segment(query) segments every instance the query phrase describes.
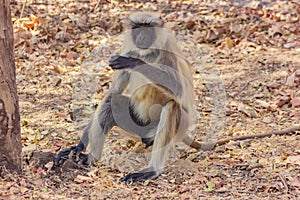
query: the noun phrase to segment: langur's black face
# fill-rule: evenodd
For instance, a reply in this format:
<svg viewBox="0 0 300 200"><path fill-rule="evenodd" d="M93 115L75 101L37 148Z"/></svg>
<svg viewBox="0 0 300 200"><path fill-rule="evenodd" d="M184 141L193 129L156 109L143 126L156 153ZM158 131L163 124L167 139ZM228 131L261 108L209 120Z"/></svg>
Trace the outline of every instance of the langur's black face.
<svg viewBox="0 0 300 200"><path fill-rule="evenodd" d="M148 49L154 42L156 38L156 36L155 27L145 24L134 24L136 25L132 26L132 33L131 31L133 41L137 48L142 49Z"/></svg>

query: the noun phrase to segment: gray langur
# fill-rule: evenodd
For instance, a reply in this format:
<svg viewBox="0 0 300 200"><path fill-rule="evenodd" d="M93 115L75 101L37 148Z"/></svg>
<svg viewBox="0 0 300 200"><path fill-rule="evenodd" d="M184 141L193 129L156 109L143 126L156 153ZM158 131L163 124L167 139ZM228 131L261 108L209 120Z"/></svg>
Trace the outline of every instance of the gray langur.
<svg viewBox="0 0 300 200"><path fill-rule="evenodd" d="M130 15L128 19L127 28L129 30L125 32L124 45L121 55L112 56L109 62L110 67L116 70L111 87L103 100L102 105L98 107L94 116L85 129L78 145L70 147L59 152L55 159L55 164L60 165L71 156L74 161L84 164L91 164L100 159L106 134L110 131L113 126L118 126L126 131L140 136L145 146L153 146L150 162L146 168L140 171L128 174L120 180L127 183L130 182L137 182L157 177L164 169L170 148L178 141L183 141L192 144L192 140L186 133L191 123L193 108L193 88L191 66L183 56L176 43L174 36L163 27L163 23L159 14L150 12L138 12ZM81 153L87 150L87 154Z"/></svg>

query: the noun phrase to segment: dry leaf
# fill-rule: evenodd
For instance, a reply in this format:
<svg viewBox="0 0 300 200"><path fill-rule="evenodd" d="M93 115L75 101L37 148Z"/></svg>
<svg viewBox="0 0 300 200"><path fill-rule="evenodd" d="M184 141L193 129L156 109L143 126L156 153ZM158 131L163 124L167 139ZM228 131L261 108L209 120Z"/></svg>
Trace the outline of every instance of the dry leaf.
<svg viewBox="0 0 300 200"><path fill-rule="evenodd" d="M257 113L254 109L249 106L242 103L239 103L238 106L238 110L245 114L249 117L253 118L258 117L258 114Z"/></svg>
<svg viewBox="0 0 300 200"><path fill-rule="evenodd" d="M287 78L286 85L290 87L293 87L295 84L295 72L293 73Z"/></svg>
<svg viewBox="0 0 300 200"><path fill-rule="evenodd" d="M67 118L68 114L69 113L65 113L59 112L57 110L56 115L62 118Z"/></svg>
<svg viewBox="0 0 300 200"><path fill-rule="evenodd" d="M79 56L79 54L73 51L71 51L66 54L66 59L73 60L77 59Z"/></svg>
<svg viewBox="0 0 300 200"><path fill-rule="evenodd" d="M60 41L63 42L67 42L72 39L72 35L63 31L58 32L55 36L55 39Z"/></svg>
<svg viewBox="0 0 300 200"><path fill-rule="evenodd" d="M289 97L283 97L275 104L280 108L285 104L290 102L291 98Z"/></svg>
<svg viewBox="0 0 300 200"><path fill-rule="evenodd" d="M300 98L298 97L296 97L292 99L291 102L293 108L300 107Z"/></svg>
<svg viewBox="0 0 300 200"><path fill-rule="evenodd" d="M89 182L94 182L94 180L90 177L79 175L73 180L78 183Z"/></svg>
<svg viewBox="0 0 300 200"><path fill-rule="evenodd" d="M36 144L31 144L27 146L24 146L22 149L23 154L24 153L29 152L31 152L37 149L37 148Z"/></svg>
<svg viewBox="0 0 300 200"><path fill-rule="evenodd" d="M270 104L265 101L257 99L258 100L255 100L259 105L265 108L269 108L270 106Z"/></svg>
<svg viewBox="0 0 300 200"><path fill-rule="evenodd" d="M182 193L195 189L195 186L189 186L183 185L185 186L181 186L179 189L179 192Z"/></svg>
<svg viewBox="0 0 300 200"><path fill-rule="evenodd" d="M296 155L298 156L291 156L287 157L286 162L288 163L300 165L300 155Z"/></svg>
<svg viewBox="0 0 300 200"><path fill-rule="evenodd" d="M300 179L293 179L288 181L289 185L300 188Z"/></svg>
<svg viewBox="0 0 300 200"><path fill-rule="evenodd" d="M45 163L45 166L48 170L49 172L50 168L51 170L54 165L54 162L52 160L50 163L49 161L46 165Z"/></svg>

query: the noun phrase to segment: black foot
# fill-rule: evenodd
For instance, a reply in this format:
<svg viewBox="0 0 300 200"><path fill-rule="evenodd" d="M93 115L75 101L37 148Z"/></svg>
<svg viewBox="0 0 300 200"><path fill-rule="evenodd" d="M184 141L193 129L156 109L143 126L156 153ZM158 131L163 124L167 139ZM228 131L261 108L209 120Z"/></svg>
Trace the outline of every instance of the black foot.
<svg viewBox="0 0 300 200"><path fill-rule="evenodd" d="M129 174L120 179L121 182L125 182L126 184L135 183L142 181L143 181L157 177L157 172L153 170L154 171L150 171L146 169L139 172L133 173L131 173Z"/></svg>
<svg viewBox="0 0 300 200"><path fill-rule="evenodd" d="M81 143L77 144L79 145L69 147L69 148L64 149L58 153L56 157L55 158L55 165L58 166L64 163L67 159L71 158L74 162L78 163L79 164L88 165L91 163L88 163L88 155L86 154L81 153L84 149L84 145Z"/></svg>

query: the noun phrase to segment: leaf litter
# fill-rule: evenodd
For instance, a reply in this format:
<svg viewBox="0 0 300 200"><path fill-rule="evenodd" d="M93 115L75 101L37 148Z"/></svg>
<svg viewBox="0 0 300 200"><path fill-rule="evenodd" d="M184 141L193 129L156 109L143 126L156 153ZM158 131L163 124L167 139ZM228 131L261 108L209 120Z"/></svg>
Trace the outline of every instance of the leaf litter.
<svg viewBox="0 0 300 200"><path fill-rule="evenodd" d="M108 136L103 158L95 167L85 168L68 161L60 168L53 168L53 158L60 149L76 144L79 139L82 130L110 86L112 73L108 65L108 58L119 50L121 42L119 35L122 30L122 21L130 11L145 9L159 10L168 24L168 28L174 30L187 57L194 66L213 67L218 69L226 92L226 122L219 138L262 133L282 129L300 124L300 56L300 6L297 0L285 1L274 0L254 1L223 0L213 1L131 1L126 3L122 1L67 1L27 1L26 6L20 1L12 1L12 15L14 23L16 67L22 125L22 136L24 168L22 175L10 174L2 174L0 184L0 199L171 199L243 199L247 198L260 199L300 199L300 165L299 161L300 149L300 132L294 134L226 144L223 148L200 153L188 148L179 149L180 159L170 163L162 175L156 179L135 185L125 185L118 180L133 169L120 167L122 160L118 161L123 151L139 151L140 142L134 138L129 139L121 135L121 130L115 129ZM203 73L194 69L194 88L196 95L197 125L194 131L198 140L204 139L208 130L213 104ZM127 157L129 167L138 162L143 166L144 158Z"/></svg>

